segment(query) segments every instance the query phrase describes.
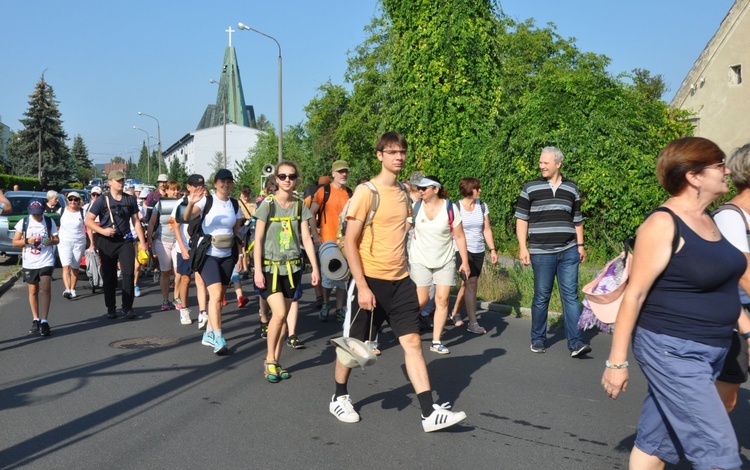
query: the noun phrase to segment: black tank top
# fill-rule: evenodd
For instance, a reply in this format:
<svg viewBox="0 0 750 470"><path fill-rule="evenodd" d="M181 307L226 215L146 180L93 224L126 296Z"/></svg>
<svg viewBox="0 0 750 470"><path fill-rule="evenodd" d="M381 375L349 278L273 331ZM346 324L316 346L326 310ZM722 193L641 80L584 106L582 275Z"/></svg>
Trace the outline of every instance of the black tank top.
<svg viewBox="0 0 750 470"><path fill-rule="evenodd" d="M718 241L709 241L702 238L677 217L684 245L678 252L673 254L668 266L655 282L644 303L636 325L650 331L720 347L727 347L734 327L738 319L741 308L737 287L739 280L746 268L746 257L723 237Z"/></svg>

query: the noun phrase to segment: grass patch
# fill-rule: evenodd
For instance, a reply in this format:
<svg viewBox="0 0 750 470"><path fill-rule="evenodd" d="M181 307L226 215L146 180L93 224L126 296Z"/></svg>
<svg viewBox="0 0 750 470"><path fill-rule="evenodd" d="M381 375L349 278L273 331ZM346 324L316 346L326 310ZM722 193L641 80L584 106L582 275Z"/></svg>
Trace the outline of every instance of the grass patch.
<svg viewBox="0 0 750 470"><path fill-rule="evenodd" d="M486 261L478 281L477 292L477 298L484 301L494 302L510 306L516 311L516 315L520 317L520 307L530 308L533 297L534 287L533 271L531 267L525 267L517 260L513 263L508 263L504 266L500 263L493 265ZM579 300L583 298L580 288L592 280L602 266L592 266L584 263L579 269ZM563 312L556 279L555 281L549 307L551 312Z"/></svg>

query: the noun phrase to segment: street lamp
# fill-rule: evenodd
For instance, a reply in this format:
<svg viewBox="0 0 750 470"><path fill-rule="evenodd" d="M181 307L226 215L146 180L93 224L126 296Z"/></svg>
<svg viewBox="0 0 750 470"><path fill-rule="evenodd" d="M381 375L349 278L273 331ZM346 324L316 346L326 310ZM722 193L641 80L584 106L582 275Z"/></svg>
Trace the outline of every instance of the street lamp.
<svg viewBox="0 0 750 470"><path fill-rule="evenodd" d="M282 163L282 154L283 156L282 145L283 121L282 116L282 53L280 44L275 38L267 34L257 30L242 23L238 23L238 28L241 30L250 30L273 40L278 47L278 128L278 163Z"/></svg>
<svg viewBox="0 0 750 470"><path fill-rule="evenodd" d="M227 168L228 163L227 148L227 132L226 128L227 114L227 95L227 89L225 88L222 98L223 102L222 110L223 112L223 148L224 164L224 168ZM216 81L214 79L210 79L210 83L221 85Z"/></svg>
<svg viewBox="0 0 750 470"><path fill-rule="evenodd" d="M160 134L160 125L159 120L155 117L145 113L139 111L138 114L144 116L149 117L153 119L157 122L157 133L159 153L159 159L158 164L159 168L159 172L160 174L162 170L161 166L162 162L162 148Z"/></svg>
<svg viewBox="0 0 750 470"><path fill-rule="evenodd" d="M150 173L150 137L151 137L148 131L142 129L134 125L133 129L139 130L147 134L147 176L148 184L152 183L151 182Z"/></svg>

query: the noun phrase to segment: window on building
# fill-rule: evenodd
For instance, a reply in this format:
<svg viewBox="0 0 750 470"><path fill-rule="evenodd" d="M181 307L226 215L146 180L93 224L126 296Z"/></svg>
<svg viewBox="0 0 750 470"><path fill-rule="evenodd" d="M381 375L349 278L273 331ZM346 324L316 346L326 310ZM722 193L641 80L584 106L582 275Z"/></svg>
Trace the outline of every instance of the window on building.
<svg viewBox="0 0 750 470"><path fill-rule="evenodd" d="M742 83L742 65L735 65L730 67L730 84L734 85L738 85Z"/></svg>

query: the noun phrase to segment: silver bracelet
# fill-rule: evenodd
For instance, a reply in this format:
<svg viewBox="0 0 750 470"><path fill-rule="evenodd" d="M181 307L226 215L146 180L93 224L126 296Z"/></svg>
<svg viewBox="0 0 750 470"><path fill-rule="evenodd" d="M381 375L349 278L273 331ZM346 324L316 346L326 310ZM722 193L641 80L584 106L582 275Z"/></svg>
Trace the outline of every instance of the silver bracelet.
<svg viewBox="0 0 750 470"><path fill-rule="evenodd" d="M628 368L629 364L629 363L630 362L626 361L621 364L614 364L612 363L608 360L605 361L605 365L607 368L614 369L624 369Z"/></svg>

